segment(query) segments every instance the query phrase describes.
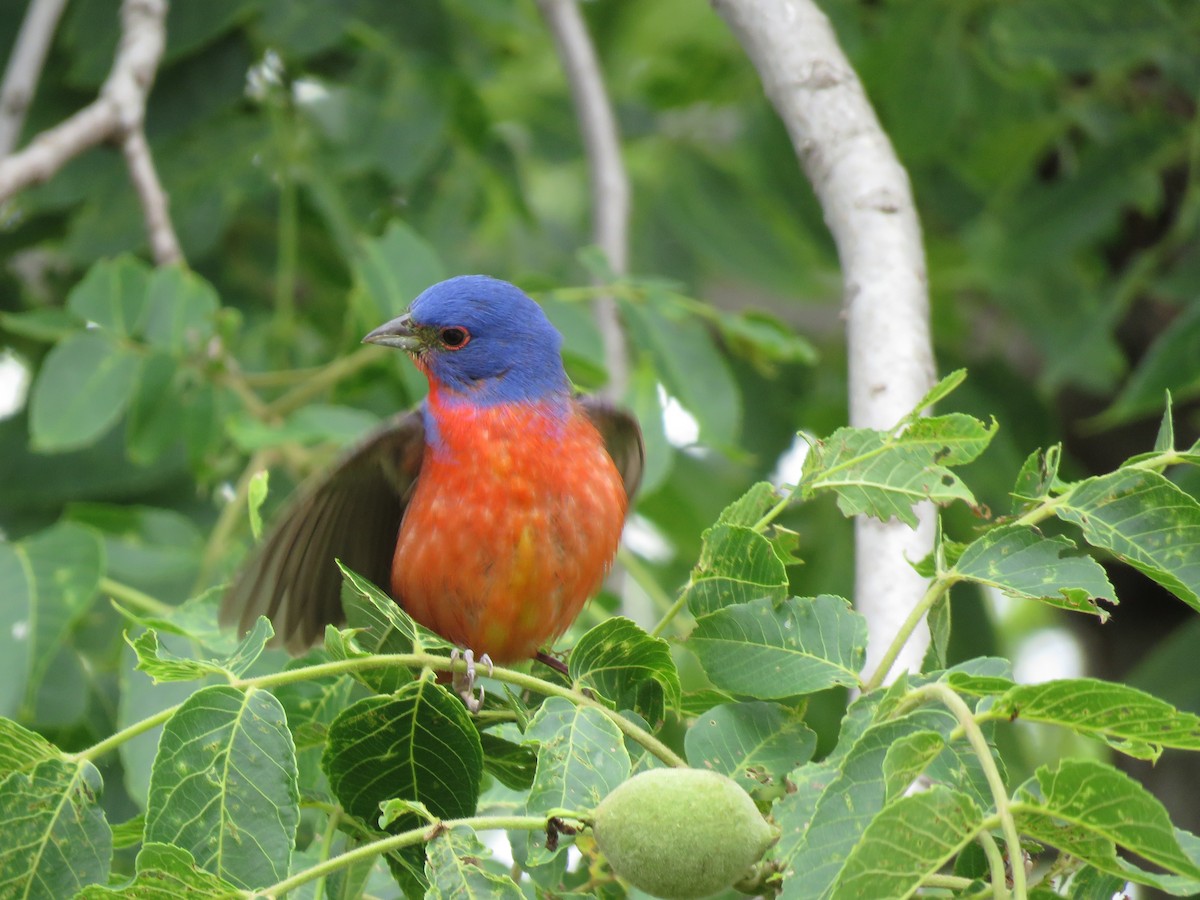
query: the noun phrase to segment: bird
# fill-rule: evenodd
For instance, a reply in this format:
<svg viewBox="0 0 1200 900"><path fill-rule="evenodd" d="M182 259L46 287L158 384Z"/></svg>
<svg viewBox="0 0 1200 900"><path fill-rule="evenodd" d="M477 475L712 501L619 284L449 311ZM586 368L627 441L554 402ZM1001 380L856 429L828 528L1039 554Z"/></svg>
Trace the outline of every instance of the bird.
<svg viewBox="0 0 1200 900"><path fill-rule="evenodd" d="M615 558L627 513L643 474L644 446L637 418L607 401L574 393L562 363L562 337L536 302L514 284L484 275L462 275L434 284L414 299L406 312L368 333L362 342L403 350L429 382L428 395L417 408L392 416L324 471L304 483L225 591L220 620L248 631L262 614L272 620L277 639L296 655L323 636L326 625L343 623L337 560L382 586L410 617L464 651L469 674L463 695L468 704L476 654L490 666L546 656L540 649L561 636L601 585Z"/></svg>

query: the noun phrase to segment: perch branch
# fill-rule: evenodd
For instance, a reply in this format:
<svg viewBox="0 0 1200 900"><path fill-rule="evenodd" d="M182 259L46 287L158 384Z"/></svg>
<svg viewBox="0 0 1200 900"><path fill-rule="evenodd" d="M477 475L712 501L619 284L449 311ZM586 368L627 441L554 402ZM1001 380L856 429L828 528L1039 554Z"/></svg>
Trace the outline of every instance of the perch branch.
<svg viewBox="0 0 1200 900"><path fill-rule="evenodd" d="M0 160L8 155L16 145L29 106L32 101L48 49L51 43L66 0L33 0L28 7L0 85Z"/></svg>
<svg viewBox="0 0 1200 900"><path fill-rule="evenodd" d="M592 200L592 221L593 241L603 251L614 274L622 277L628 272L628 225L630 210L630 186L621 153L618 127L605 87L598 60L577 0L537 0L540 12L553 38L557 53L569 84L588 163ZM609 381L603 393L614 400L624 395L628 379L627 350L615 299L608 294L597 299L594 309L603 344Z"/></svg>
<svg viewBox="0 0 1200 900"><path fill-rule="evenodd" d="M46 181L77 155L109 139L119 143L143 211L149 243L156 263L161 265L180 261L183 257L168 212L167 197L156 174L144 132L144 118L147 99L165 46L166 0L123 0L121 11L122 31L113 66L96 100L66 120L38 135L22 150L0 161L0 204L28 186Z"/></svg>
<svg viewBox="0 0 1200 900"><path fill-rule="evenodd" d="M927 280L920 230L908 179L854 72L840 48L826 16L809 0L780 0L771 4L752 0L712 0L716 11L723 17L755 65L767 95L783 121L836 242L843 271L845 314L847 319L851 424L859 427L890 428L913 408L933 383L934 364L930 337ZM933 510L927 503L917 508L921 524L915 532L896 520L884 524L861 516L856 522L856 607L866 616L869 628L867 672L873 669L899 627L926 590L926 583L906 562L926 556L933 542ZM927 629L921 628L899 657L899 668L917 669L928 644Z"/></svg>

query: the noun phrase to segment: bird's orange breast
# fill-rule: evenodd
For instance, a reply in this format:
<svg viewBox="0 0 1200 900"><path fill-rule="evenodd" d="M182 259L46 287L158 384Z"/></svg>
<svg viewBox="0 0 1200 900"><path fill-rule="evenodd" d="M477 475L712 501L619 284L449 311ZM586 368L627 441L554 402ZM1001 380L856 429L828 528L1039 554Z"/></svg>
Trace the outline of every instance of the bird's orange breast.
<svg viewBox="0 0 1200 900"><path fill-rule="evenodd" d="M478 408L442 405L433 394L429 400L436 441L426 448L422 469L399 533L392 569L392 594L414 619L454 643L500 662L527 659L564 631L599 588L617 550L627 507L624 485L592 422L572 405L564 416L536 403Z"/></svg>

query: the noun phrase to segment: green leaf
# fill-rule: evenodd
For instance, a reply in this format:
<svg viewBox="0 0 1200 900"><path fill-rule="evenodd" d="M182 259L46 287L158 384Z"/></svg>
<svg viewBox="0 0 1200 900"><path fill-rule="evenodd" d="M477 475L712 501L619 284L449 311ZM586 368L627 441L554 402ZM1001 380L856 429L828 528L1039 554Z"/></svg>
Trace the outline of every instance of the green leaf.
<svg viewBox="0 0 1200 900"><path fill-rule="evenodd" d="M1173 401L1170 389L1165 389L1165 407L1153 449L1154 454L1174 452L1175 446L1175 435L1173 413Z"/></svg>
<svg viewBox="0 0 1200 900"><path fill-rule="evenodd" d="M216 292L203 278L180 266L164 266L155 269L149 280L144 337L151 346L179 356L201 351L215 332L215 320L219 302Z"/></svg>
<svg viewBox="0 0 1200 900"><path fill-rule="evenodd" d="M752 310L737 314L720 314L714 321L722 336L738 353L751 359L766 373L771 373L774 364L801 364L812 365L817 362L818 354L812 343L800 336L788 325L769 313Z"/></svg>
<svg viewBox="0 0 1200 900"><path fill-rule="evenodd" d="M78 896L84 900L176 900L182 896L191 900L232 900L246 896L232 884L198 867L192 854L182 848L161 843L150 842L143 845L136 859L136 874L127 884L117 887L89 886Z"/></svg>
<svg viewBox="0 0 1200 900"><path fill-rule="evenodd" d="M816 763L810 762L793 771L788 777L787 793L772 806L772 817L781 830L780 839L768 852L769 859L781 862L783 867L805 843L815 810L822 797L839 773L838 765L827 761Z"/></svg>
<svg viewBox="0 0 1200 900"><path fill-rule="evenodd" d="M933 745L928 734L949 735L958 722L951 714L939 709L927 708L869 727L844 751L839 768L825 768L834 764L828 760L819 767L805 766L795 772L791 780L799 785L810 768L814 777L800 791L804 799L790 802L777 819L783 831L780 842L769 854L781 864L784 881L783 898L827 898L838 876L868 826L884 807L889 797L898 793L900 780L911 773L909 766L899 765L895 754L890 767L892 779L885 777L885 764L893 746L915 734L926 735L902 751L911 762L919 758L908 751Z"/></svg>
<svg viewBox="0 0 1200 900"><path fill-rule="evenodd" d="M425 895L426 900L470 900L475 897L484 900L521 900L524 896L515 882L508 876L487 871L482 863L492 852L480 842L471 828L460 826L442 832L426 845L427 858L425 872L430 885Z"/></svg>
<svg viewBox="0 0 1200 900"><path fill-rule="evenodd" d="M55 746L40 735L7 718L0 718L0 782L15 772L27 772L43 761L60 757L61 753Z"/></svg>
<svg viewBox="0 0 1200 900"><path fill-rule="evenodd" d="M1014 524L991 529L968 546L950 571L963 579L996 588L1017 599L1033 599L1058 608L1097 615L1103 623L1110 614L1097 604L1102 599L1114 605L1119 602L1102 566L1088 555L1064 555L1076 549L1075 543L1063 537L1045 537L1033 528Z"/></svg>
<svg viewBox="0 0 1200 900"><path fill-rule="evenodd" d="M867 826L859 842L850 853L832 890L832 900L872 900L883 897L905 900L917 892L926 878L935 874L977 835L983 820L982 812L970 797L941 786L935 786L929 790L900 798L886 807Z"/></svg>
<svg viewBox="0 0 1200 900"><path fill-rule="evenodd" d="M286 877L299 818L297 775L294 747L282 706L268 690L240 690L226 685L201 688L183 703L165 724L151 775L145 834L145 841L172 844L191 853L199 866L239 887L250 888L272 884Z"/></svg>
<svg viewBox="0 0 1200 900"><path fill-rule="evenodd" d="M1020 515L1049 498L1053 489L1062 486L1058 479L1058 472L1061 455L1061 445L1055 445L1044 451L1038 450L1030 454L1021 467L1012 492L1013 501L1012 508L1013 515Z"/></svg>
<svg viewBox="0 0 1200 900"><path fill-rule="evenodd" d="M537 768L526 806L527 814L536 815L564 809L583 812L592 809L610 792L630 776L631 761L617 726L598 709L575 705L563 698L550 697L539 708L525 733L526 740L538 742ZM535 866L547 862L557 854L539 845L530 848L528 863Z"/></svg>
<svg viewBox="0 0 1200 900"><path fill-rule="evenodd" d="M426 651L451 647L448 642L413 621L398 604L367 579L350 570L338 561L343 577L341 595L342 605L349 627L360 630L354 637L354 643L368 654L406 654L414 652L417 646ZM353 673L355 678L378 693L392 693L415 678L412 670L397 665L386 668L370 669Z"/></svg>
<svg viewBox="0 0 1200 900"><path fill-rule="evenodd" d="M1164 747L1200 751L1200 716L1179 710L1168 703L1133 687L1089 678L1054 680L1032 685L1016 685L1006 679L994 678L980 679L958 674L949 676L948 682L957 692L996 695L987 712L989 717L1016 719L1057 725L1103 740L1115 749L1138 758L1156 760Z"/></svg>
<svg viewBox="0 0 1200 900"><path fill-rule="evenodd" d="M332 723L322 764L335 795L346 810L374 827L380 816L380 803L393 798L422 802L438 818L453 818L473 815L478 798L483 770L483 756L478 734L461 700L430 679L409 682L391 696L368 697L348 707ZM408 814L394 825L393 831L413 827L414 817Z"/></svg>
<svg viewBox="0 0 1200 900"><path fill-rule="evenodd" d="M156 684L164 682L193 680L212 675L221 675L231 680L243 676L258 658L274 633L269 619L261 615L251 630L244 636L231 654L223 659L200 660L181 657L159 647L158 633L153 629L149 629L134 639L127 641L138 656L137 670L146 672Z"/></svg>
<svg viewBox="0 0 1200 900"><path fill-rule="evenodd" d="M1102 871L1166 890L1175 895L1187 895L1200 891L1200 847L1195 837L1175 829L1161 803L1133 779L1102 762L1065 759L1055 767L1041 766L1030 781L1020 788L1013 808L1020 832L1080 859ZM1118 846L1173 874L1161 875L1147 871L1116 855ZM1190 845L1187 850L1181 843L1182 838Z"/></svg>
<svg viewBox="0 0 1200 900"><path fill-rule="evenodd" d="M780 499L780 492L772 483L764 481L755 483L740 497L720 512L716 525L744 526L752 529Z"/></svg>
<svg viewBox="0 0 1200 900"><path fill-rule="evenodd" d="M4 821L5 839L0 844L0 896L53 900L71 896L88 884L107 881L112 854L112 835L99 801L103 783L99 773L90 762L47 759L37 764L30 773L14 771L0 784L0 821Z"/></svg>
<svg viewBox="0 0 1200 900"><path fill-rule="evenodd" d="M1127 878L1104 873L1090 866L1085 866L1072 875L1066 896L1071 900L1110 900L1124 894Z"/></svg>
<svg viewBox="0 0 1200 900"><path fill-rule="evenodd" d="M32 715L38 692L50 668L66 645L71 631L90 608L104 570L104 550L97 535L89 529L68 522L59 524L15 544L0 544L0 590L7 599L23 598L25 603L10 627L24 629L29 636L25 690L23 705L26 714Z"/></svg>
<svg viewBox="0 0 1200 900"><path fill-rule="evenodd" d="M751 794L781 795L788 774L810 760L816 748L816 734L805 725L801 716L779 704L766 702L724 703L707 711L690 726L685 737L685 752L689 764L695 768L709 769L731 777Z"/></svg>
<svg viewBox="0 0 1200 900"><path fill-rule="evenodd" d="M938 381L922 398L903 421L910 422L915 422L925 415L925 411L931 408L958 388L966 380L968 372L965 368L960 368L949 373Z"/></svg>
<svg viewBox="0 0 1200 900"><path fill-rule="evenodd" d="M697 619L697 626L685 645L697 655L712 683L720 689L760 699L773 699L810 693L837 685L857 686L865 655L867 635L865 620L843 599L828 594L812 598L791 598L777 605L768 598L728 607Z"/></svg>
<svg viewBox="0 0 1200 900"><path fill-rule="evenodd" d="M268 496L269 486L269 469L263 469L253 474L248 484L247 495L247 501L249 520L252 534L255 540L261 540L263 532L262 506Z"/></svg>
<svg viewBox="0 0 1200 900"><path fill-rule="evenodd" d="M1106 425L1122 424L1152 413L1161 408L1164 393L1173 394L1182 401L1200 394L1200 306L1193 305L1184 310L1165 330L1161 330L1121 389L1111 406L1098 417L1098 421Z"/></svg>
<svg viewBox="0 0 1200 900"><path fill-rule="evenodd" d="M784 562L779 558L770 540L745 525L719 524L705 532L699 560L693 572L686 592L688 606L693 615L700 616L734 605L764 598L776 603L787 598L788 580Z"/></svg>
<svg viewBox="0 0 1200 900"><path fill-rule="evenodd" d="M395 220L390 223L382 236L364 241L361 248L361 254L355 269L356 279L370 298L381 321L389 320L403 313L417 296L428 287L446 277L445 267L433 247L404 222Z"/></svg>
<svg viewBox="0 0 1200 900"><path fill-rule="evenodd" d="M85 323L65 309L54 307L47 307L18 312L0 312L0 324L7 332L36 341L55 343L80 330Z"/></svg>
<svg viewBox="0 0 1200 900"><path fill-rule="evenodd" d="M146 291L150 276L150 269L144 262L130 255L124 255L95 263L69 293L67 299L67 309L81 318L94 323L116 335L127 337L139 334L146 315Z"/></svg>
<svg viewBox="0 0 1200 900"><path fill-rule="evenodd" d="M587 688L610 702L616 710L633 709L653 723L662 721L665 715L664 700L674 709L678 707L681 691L678 673L666 641L649 635L630 619L617 616L605 620L580 637L569 657L569 673L576 689Z"/></svg>
<svg viewBox="0 0 1200 900"><path fill-rule="evenodd" d="M136 389L131 399L126 427L126 446L130 459L142 465L153 463L182 438L188 417L188 408L184 405L174 382L179 369L177 360L163 352L153 352L143 357L139 371Z"/></svg>
<svg viewBox="0 0 1200 900"><path fill-rule="evenodd" d="M707 444L721 446L733 444L740 429L742 412L740 393L725 357L717 348L712 335L704 323L695 317L684 313L669 317L663 310L672 310L672 302L651 290L651 304L621 303L621 312L629 326L628 332L654 362L654 368L667 392L695 417L700 428L700 439Z"/></svg>
<svg viewBox="0 0 1200 900"><path fill-rule="evenodd" d="M34 383L30 398L30 431L32 448L41 453L64 452L93 444L107 432L123 414L134 393L140 364L138 355L98 329L74 334L55 346L47 355Z"/></svg>
<svg viewBox="0 0 1200 900"><path fill-rule="evenodd" d="M919 419L899 434L868 429L842 428L812 449L805 462L805 483L810 494L827 489L836 493L840 511L847 516L866 514L886 521L894 516L914 528L918 522L912 506L926 499L944 505L959 499L973 506L977 501L967 487L945 464L960 464L974 459L985 449L995 433L995 422L990 427L969 416L955 414L947 416Z"/></svg>
<svg viewBox="0 0 1200 900"><path fill-rule="evenodd" d="M1086 540L1092 545L1109 551L1158 583L1194 608L1200 611L1200 502L1157 472L1134 469L1123 469L1082 482L1053 510L1061 519L1079 525Z"/></svg>
<svg viewBox="0 0 1200 900"><path fill-rule="evenodd" d="M536 771L537 756L530 746L516 743L505 739L490 731L484 731L479 733L484 756L484 766L487 772L508 788L515 791L527 791L532 784Z"/></svg>
<svg viewBox="0 0 1200 900"><path fill-rule="evenodd" d="M1003 54L1017 62L1044 62L1054 71L1076 74L1091 72L1113 72L1129 66L1160 61L1165 46L1170 46L1177 38L1180 26L1168 7L1158 0L1142 0L1134 4L1099 0L1023 0L1000 7L992 20L991 35Z"/></svg>

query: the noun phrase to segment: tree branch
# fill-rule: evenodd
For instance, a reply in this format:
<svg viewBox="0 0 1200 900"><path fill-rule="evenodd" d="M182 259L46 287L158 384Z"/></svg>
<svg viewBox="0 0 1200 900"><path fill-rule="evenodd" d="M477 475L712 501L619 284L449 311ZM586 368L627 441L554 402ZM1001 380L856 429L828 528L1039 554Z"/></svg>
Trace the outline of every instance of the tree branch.
<svg viewBox="0 0 1200 900"><path fill-rule="evenodd" d="M630 211L630 188L620 149L620 137L594 48L576 0L537 0L539 9L553 38L558 55L569 84L588 161L592 200L593 241L605 254L612 270L619 277L628 273L628 223ZM624 394L628 379L627 349L614 297L604 296L597 299L594 310L604 349L609 381L603 393L618 400Z"/></svg>
<svg viewBox="0 0 1200 900"><path fill-rule="evenodd" d="M156 174L144 132L144 119L147 100L165 44L166 0L123 0L121 11L122 33L112 68L95 101L60 124L39 134L26 148L0 161L0 204L27 187L47 180L77 155L104 141L115 140L121 147L143 211L148 239L155 261L161 265L182 260L182 254L168 212L167 197Z"/></svg>
<svg viewBox="0 0 1200 900"><path fill-rule="evenodd" d="M919 402L933 382L934 364L930 338L927 281L921 237L909 182L826 18L810 0L712 0L716 11L723 17L755 65L768 96L786 126L796 152L820 202L836 242L842 267L848 336L851 425L889 429ZM926 583L905 561L925 557L933 541L933 509L926 503L917 509L921 524L915 533L896 520L884 524L864 517L856 521L856 606L869 620L868 672L874 667L901 623L926 590ZM905 669L918 668L929 639L923 628L897 661Z"/></svg>
<svg viewBox="0 0 1200 900"><path fill-rule="evenodd" d="M48 49L51 43L66 0L32 0L26 12L0 86L0 159L8 155L16 145L29 106L32 101Z"/></svg>

